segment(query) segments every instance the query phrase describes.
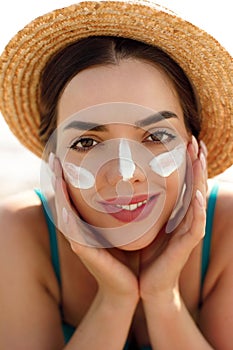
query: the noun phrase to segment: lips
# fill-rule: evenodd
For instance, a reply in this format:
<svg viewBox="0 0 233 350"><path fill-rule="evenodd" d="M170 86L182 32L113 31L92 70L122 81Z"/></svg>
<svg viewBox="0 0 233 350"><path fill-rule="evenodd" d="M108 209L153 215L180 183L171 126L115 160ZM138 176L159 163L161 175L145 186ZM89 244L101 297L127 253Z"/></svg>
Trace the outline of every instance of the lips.
<svg viewBox="0 0 233 350"><path fill-rule="evenodd" d="M150 196L146 195L141 195L130 198L125 197L117 198L110 199L106 201L100 203L106 212L116 219L123 222L139 221L145 219L149 215L157 201L159 194L155 194Z"/></svg>

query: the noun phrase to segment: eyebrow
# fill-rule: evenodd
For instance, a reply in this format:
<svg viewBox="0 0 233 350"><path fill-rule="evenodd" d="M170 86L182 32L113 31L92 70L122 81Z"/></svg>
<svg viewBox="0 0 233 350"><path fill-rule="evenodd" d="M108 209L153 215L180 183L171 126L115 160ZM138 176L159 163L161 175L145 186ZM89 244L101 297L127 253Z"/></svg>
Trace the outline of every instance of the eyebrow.
<svg viewBox="0 0 233 350"><path fill-rule="evenodd" d="M162 111L157 113L156 113L142 120L136 122L135 125L138 127L142 127L147 126L151 124L156 123L162 120L172 118L177 118L178 120L178 116L173 112L169 111Z"/></svg>
<svg viewBox="0 0 233 350"><path fill-rule="evenodd" d="M86 130L100 131L99 132L107 131L107 129L105 125L98 124L96 123L80 121L73 121L67 125L63 130L73 129Z"/></svg>
<svg viewBox="0 0 233 350"><path fill-rule="evenodd" d="M177 118L178 120L178 116L173 112L169 111L163 111L156 113L147 117L147 118L135 122L135 126L136 128L140 128L152 124L156 123L164 119ZM94 131L101 132L107 131L107 126L105 125L100 124L91 122L79 121L72 121L72 122L65 126L63 130L73 129L86 130L90 130Z"/></svg>

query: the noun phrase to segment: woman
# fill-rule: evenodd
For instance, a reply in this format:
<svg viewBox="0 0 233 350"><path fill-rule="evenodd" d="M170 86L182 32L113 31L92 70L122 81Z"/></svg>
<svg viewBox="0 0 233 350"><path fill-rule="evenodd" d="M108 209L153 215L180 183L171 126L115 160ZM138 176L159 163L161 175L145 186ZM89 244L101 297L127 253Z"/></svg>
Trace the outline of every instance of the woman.
<svg viewBox="0 0 233 350"><path fill-rule="evenodd" d="M205 142L208 149L208 170L210 178L232 164L232 133L230 129L232 110L232 87L229 77L232 61L229 55L208 34L152 4L113 2L85 2L44 16L34 21L11 41L1 57L1 110L15 134L29 149L41 156L47 161L47 154L55 141L57 145L49 157L50 175L45 181L53 182L56 209L51 222L45 190L22 194L5 202L1 209L1 224L0 343L2 349L183 349L231 349L232 299L233 282L232 278L233 262L231 251L233 190L230 185L211 186L207 194L207 170ZM125 232L118 242L101 233L103 228L112 233ZM172 155L175 166L168 171L162 159ZM93 227L105 241L90 242ZM87 169L90 182L82 184L80 172ZM177 222L166 233L174 211ZM96 118L79 119L83 116L91 116L100 111ZM99 150L109 150L117 155L112 156ZM99 197L103 203L101 211L97 204ZM126 113L115 113L121 106ZM221 54L221 63L215 57ZM131 117L130 106L135 107ZM45 174L42 170L42 185ZM206 219L206 199L208 204ZM109 204L117 210L109 209Z"/></svg>

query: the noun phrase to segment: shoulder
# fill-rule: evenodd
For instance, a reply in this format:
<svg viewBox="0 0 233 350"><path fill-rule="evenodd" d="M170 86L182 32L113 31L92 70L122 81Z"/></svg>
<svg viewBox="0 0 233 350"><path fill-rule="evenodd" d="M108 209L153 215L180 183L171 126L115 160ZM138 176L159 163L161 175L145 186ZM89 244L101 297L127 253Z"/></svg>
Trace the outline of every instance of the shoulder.
<svg viewBox="0 0 233 350"><path fill-rule="evenodd" d="M212 339L213 345L217 348L230 348L232 343L233 300L232 301L233 289L233 256L232 252L233 242L233 182L219 181L219 187L213 224L211 247L210 260L207 273L204 284L202 299L203 304L200 313L200 317L199 324L204 334L208 339Z"/></svg>
<svg viewBox="0 0 233 350"><path fill-rule="evenodd" d="M210 264L208 270L205 286L206 286L205 290L207 295L215 287L216 283L220 281L225 273L231 269L233 275L233 256L232 252L233 242L233 182L218 181L218 190L215 210L214 212L212 233L211 248ZM209 185L209 193L210 193L214 183L212 180Z"/></svg>
<svg viewBox="0 0 233 350"><path fill-rule="evenodd" d="M54 280L51 264L49 240L47 227L43 212L43 209L40 200L33 190L27 192L18 194L5 199L0 202L0 270L6 274L14 271L25 276L30 276L31 280L36 279L44 285L54 291L54 283L50 282Z"/></svg>
<svg viewBox="0 0 233 350"><path fill-rule="evenodd" d="M20 246L25 245L27 241L36 242L37 239L42 239L44 235L40 233L47 229L44 224L43 213L40 200L34 192L30 191L31 192L26 192L6 198L0 202L0 224L1 222L0 237L1 243L6 244L11 241L12 245L12 249L15 245L14 241Z"/></svg>
<svg viewBox="0 0 233 350"><path fill-rule="evenodd" d="M232 232L232 233L229 238L233 238L233 182L219 181L217 182L218 186L218 190L216 202L216 207L214 215L214 228L216 232L222 232L223 235L225 231L226 232ZM214 182L210 182L209 189L209 195L214 185Z"/></svg>

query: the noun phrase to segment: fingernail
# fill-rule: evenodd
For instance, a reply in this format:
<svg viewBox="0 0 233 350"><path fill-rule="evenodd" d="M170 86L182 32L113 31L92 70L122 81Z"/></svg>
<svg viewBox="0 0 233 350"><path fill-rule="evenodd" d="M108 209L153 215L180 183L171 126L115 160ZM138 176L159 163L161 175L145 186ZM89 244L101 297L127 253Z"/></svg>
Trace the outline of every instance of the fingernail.
<svg viewBox="0 0 233 350"><path fill-rule="evenodd" d="M63 207L62 212L62 217L65 224L69 223L68 222L68 213L65 207Z"/></svg>
<svg viewBox="0 0 233 350"><path fill-rule="evenodd" d="M201 160L202 169L205 170L206 170L206 161L204 153L201 151L199 156L200 162Z"/></svg>
<svg viewBox="0 0 233 350"><path fill-rule="evenodd" d="M49 155L48 163L51 170L54 171L54 160L55 156L54 153L51 152Z"/></svg>
<svg viewBox="0 0 233 350"><path fill-rule="evenodd" d="M197 190L196 193L196 198L198 202L201 207L204 207L204 199L202 194L200 190Z"/></svg>
<svg viewBox="0 0 233 350"><path fill-rule="evenodd" d="M207 148L205 144L201 139L200 141L200 145L204 153L205 157L207 157L208 153L208 152Z"/></svg>
<svg viewBox="0 0 233 350"><path fill-rule="evenodd" d="M198 150L199 148L198 143L195 137L194 136L193 134L192 136L192 143L196 154L198 154Z"/></svg>

